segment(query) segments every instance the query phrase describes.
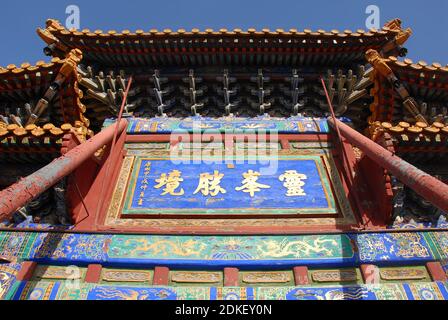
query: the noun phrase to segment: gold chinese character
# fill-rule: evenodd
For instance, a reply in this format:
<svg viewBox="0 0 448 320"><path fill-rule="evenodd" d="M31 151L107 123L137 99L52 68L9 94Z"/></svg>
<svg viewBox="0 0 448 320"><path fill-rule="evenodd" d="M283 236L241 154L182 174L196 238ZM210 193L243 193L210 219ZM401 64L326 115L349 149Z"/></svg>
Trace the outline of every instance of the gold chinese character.
<svg viewBox="0 0 448 320"><path fill-rule="evenodd" d="M202 173L200 176L200 181L198 186L194 194L196 194L200 192L205 196L211 195L213 197L217 196L220 193L226 194L228 192L220 186L221 181L224 176L224 174L220 174L219 171L214 171L214 175L212 175L208 173Z"/></svg>
<svg viewBox="0 0 448 320"><path fill-rule="evenodd" d="M155 181L159 184L154 187L154 188L159 189L165 186L163 194L161 195L165 195L169 194L173 196L180 196L184 195L184 189L179 190L181 191L176 192L176 188L177 190L180 186L180 183L184 181L184 180L181 176L181 172L177 170L173 170L168 176L164 173Z"/></svg>
<svg viewBox="0 0 448 320"><path fill-rule="evenodd" d="M284 182L284 187L288 189L287 195L288 197L301 196L307 196L302 187L306 184L301 180L306 180L307 176L303 174L298 173L296 170L289 170L279 177L279 181Z"/></svg>
<svg viewBox="0 0 448 320"><path fill-rule="evenodd" d="M138 204L138 206L143 206L143 199L139 199Z"/></svg>
<svg viewBox="0 0 448 320"><path fill-rule="evenodd" d="M249 170L249 171L243 174L244 179L242 182L243 186L242 187L238 187L234 190L238 191L242 191L246 193L249 193L251 197L254 197L255 193L261 191L261 189L267 189L271 188L270 186L261 184L257 182L261 174L258 172L254 172L253 170Z"/></svg>

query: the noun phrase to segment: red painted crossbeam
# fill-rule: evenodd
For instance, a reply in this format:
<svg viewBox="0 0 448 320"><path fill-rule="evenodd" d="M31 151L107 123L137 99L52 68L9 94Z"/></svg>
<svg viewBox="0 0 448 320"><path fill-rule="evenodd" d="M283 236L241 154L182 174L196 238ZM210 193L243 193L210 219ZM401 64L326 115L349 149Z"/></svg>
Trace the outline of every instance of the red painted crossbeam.
<svg viewBox="0 0 448 320"><path fill-rule="evenodd" d="M448 213L448 185L410 164L350 127L340 121L329 117L328 121L333 128L338 128L340 133L353 145L354 145L364 152L367 156L394 175L399 180L435 206Z"/></svg>
<svg viewBox="0 0 448 320"><path fill-rule="evenodd" d="M57 183L59 181L70 174L85 161L94 155L99 149L108 144L113 140L116 127L118 126L118 131L123 132L127 127L127 121L124 120L109 127L86 142L76 147L61 157L55 160L43 168L8 188L0 192L0 220L9 218L11 215Z"/></svg>

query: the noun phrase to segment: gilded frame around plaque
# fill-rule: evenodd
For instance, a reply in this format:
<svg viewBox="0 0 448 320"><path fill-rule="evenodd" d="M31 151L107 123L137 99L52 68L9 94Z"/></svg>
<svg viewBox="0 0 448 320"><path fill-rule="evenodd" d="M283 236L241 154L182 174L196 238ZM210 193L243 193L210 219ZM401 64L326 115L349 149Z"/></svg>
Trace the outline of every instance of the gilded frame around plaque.
<svg viewBox="0 0 448 320"><path fill-rule="evenodd" d="M177 219L167 218L161 219L148 217L144 218L134 218L122 219L121 215L121 211L126 195L126 191L135 161L136 156L125 156L117 183L115 187L109 208L104 221L104 227L137 228L170 228L189 227L194 228L209 227L223 229L229 229L243 227L289 227L294 226L301 227L324 226L349 225L356 224L356 219L350 204L346 197L341 178L331 153L327 150L303 150L304 152L297 150L280 150L278 155L320 155L323 159L326 170L332 184L333 190L339 211L341 216L336 218L331 217L327 218L288 218L260 219L256 218L236 219L229 218L225 219L215 218L206 219L202 218ZM142 156L154 156L158 157L169 156L169 152L165 151L147 151Z"/></svg>

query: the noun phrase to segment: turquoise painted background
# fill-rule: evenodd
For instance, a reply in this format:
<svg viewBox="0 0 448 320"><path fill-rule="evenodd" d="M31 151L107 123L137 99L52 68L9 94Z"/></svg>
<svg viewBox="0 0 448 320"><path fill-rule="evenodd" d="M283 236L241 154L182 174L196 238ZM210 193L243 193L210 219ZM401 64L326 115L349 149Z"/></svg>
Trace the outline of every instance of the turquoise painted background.
<svg viewBox="0 0 448 320"><path fill-rule="evenodd" d="M85 265L95 263L117 266L149 266L159 265L195 267L212 269L230 266L245 268L274 268L293 267L298 265L342 267L370 263L381 265L420 264L436 260L443 261L448 257L448 246L445 245L448 238L448 232L425 232L342 234L326 235L268 236L169 236L50 233L0 232L0 255L45 263L68 265L74 264Z"/></svg>

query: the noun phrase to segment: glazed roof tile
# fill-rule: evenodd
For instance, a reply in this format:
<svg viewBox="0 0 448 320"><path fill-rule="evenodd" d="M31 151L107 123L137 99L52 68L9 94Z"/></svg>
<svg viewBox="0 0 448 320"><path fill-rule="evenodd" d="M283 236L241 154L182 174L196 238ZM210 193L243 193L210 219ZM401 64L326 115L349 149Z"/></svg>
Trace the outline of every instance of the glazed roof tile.
<svg viewBox="0 0 448 320"><path fill-rule="evenodd" d="M444 66L440 63L436 62L430 64L425 61L421 60L416 62L408 58L402 60L397 58L398 57L390 56L384 60L386 61L391 68L401 71L421 71L431 73L439 73L448 74L448 64Z"/></svg>
<svg viewBox="0 0 448 320"><path fill-rule="evenodd" d="M14 65L16 64L12 64L5 66L0 66L0 77L4 79L10 77L14 77L23 75L32 74L39 72L43 70L57 70L64 62L64 60L58 57L54 57L48 62L42 61L38 61L33 65L28 62L24 62L19 66Z"/></svg>
<svg viewBox="0 0 448 320"><path fill-rule="evenodd" d="M369 129L371 138L378 142L380 135L390 139L390 146L393 146L393 152L395 152L401 157L405 155L415 160L416 158L432 160L435 155L446 155L448 152L448 126L446 123L436 122L430 125L421 122L411 123L403 121L397 123L385 122L381 122L377 121L372 124ZM429 159L424 157L429 155ZM438 156L434 158L437 160Z"/></svg>
<svg viewBox="0 0 448 320"><path fill-rule="evenodd" d="M63 140L64 135L69 133L72 129L71 125L64 125L57 127L51 124L47 124L43 126L29 125L24 128L14 124L5 126L5 124L0 122L0 162L27 163L34 163L47 162L60 155L63 144Z"/></svg>
<svg viewBox="0 0 448 320"><path fill-rule="evenodd" d="M84 117L85 107L81 102L83 94L78 85L77 64L83 55L78 51L68 53L65 59L53 58L50 62L40 61L33 65L27 62L17 66L12 64L5 67L0 67L0 117L0 139L2 143L8 139L14 137L18 139L27 138L39 139L43 137L51 137L56 138L64 134L68 126L65 122L70 122L72 126L79 122L79 126L89 126L89 120ZM7 144L10 151L12 145L16 145L21 143L10 144L12 140ZM49 119L57 125L47 123ZM28 106L28 112L23 112ZM16 112L17 108L21 110Z"/></svg>
<svg viewBox="0 0 448 320"><path fill-rule="evenodd" d="M381 126L381 128L393 135L409 134L411 135L420 134L424 136L432 136L440 134L448 135L448 125L439 122L435 122L430 125L420 122L413 124L406 122L402 121L394 125L388 122L385 122L376 124Z"/></svg>
<svg viewBox="0 0 448 320"><path fill-rule="evenodd" d="M33 124L22 127L15 124L6 125L0 121L0 139L4 139L10 137L18 137L22 138L29 137L39 138L45 136L60 137L67 133L71 132L72 126L69 124L64 124L59 127L53 125L49 123L41 127Z"/></svg>

